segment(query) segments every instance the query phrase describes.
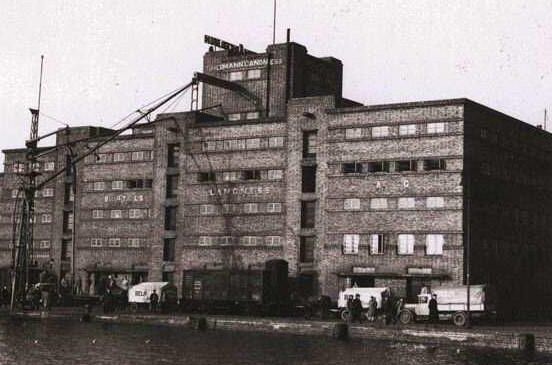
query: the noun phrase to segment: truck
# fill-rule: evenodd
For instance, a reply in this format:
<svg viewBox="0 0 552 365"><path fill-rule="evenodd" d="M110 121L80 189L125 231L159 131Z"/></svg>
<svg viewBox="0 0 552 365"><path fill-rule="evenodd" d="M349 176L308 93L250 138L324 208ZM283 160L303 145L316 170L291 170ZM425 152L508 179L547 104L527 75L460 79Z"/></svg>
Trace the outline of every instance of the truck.
<svg viewBox="0 0 552 365"><path fill-rule="evenodd" d="M376 299L378 309L381 309L382 305L382 292L390 293L390 288L386 287L353 287L340 291L338 299L338 307L340 315L343 320L347 321L351 315L347 307L347 300L355 298L356 294L359 294L363 309L366 310L369 305L369 301L372 296Z"/></svg>
<svg viewBox="0 0 552 365"><path fill-rule="evenodd" d="M471 285L470 288L469 308L468 309L467 290L467 286L444 287L440 287L429 290L423 289L417 297L417 303L406 303L401 311L399 315L399 321L404 324L408 324L413 322L427 320L429 319L429 302L433 294L436 295L437 305L439 320L451 320L457 326L465 326L468 319L468 311L471 318L481 318L494 316L495 310L492 300L493 298L487 285Z"/></svg>

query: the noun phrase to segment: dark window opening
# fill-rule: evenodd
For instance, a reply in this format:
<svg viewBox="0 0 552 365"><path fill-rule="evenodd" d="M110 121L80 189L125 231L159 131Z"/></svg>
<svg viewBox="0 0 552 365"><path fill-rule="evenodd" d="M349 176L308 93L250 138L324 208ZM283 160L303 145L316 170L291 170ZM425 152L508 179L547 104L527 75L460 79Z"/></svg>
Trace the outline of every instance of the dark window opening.
<svg viewBox="0 0 552 365"><path fill-rule="evenodd" d="M303 166L302 169L302 192L304 193L308 193L315 192L316 190L316 166Z"/></svg>
<svg viewBox="0 0 552 365"><path fill-rule="evenodd" d="M73 168L71 155L66 155L66 161L65 172L66 176L72 176L73 174Z"/></svg>
<svg viewBox="0 0 552 365"><path fill-rule="evenodd" d="M61 260L65 261L70 259L70 250L71 240L65 239L63 241L62 239L61 250Z"/></svg>
<svg viewBox="0 0 552 365"><path fill-rule="evenodd" d="M66 232L71 232L73 228L73 216L72 212L64 212L63 215L63 231Z"/></svg>
<svg viewBox="0 0 552 365"><path fill-rule="evenodd" d="M166 186L166 198L170 199L171 198L176 198L178 189L178 175L169 175L168 177L167 175Z"/></svg>
<svg viewBox="0 0 552 365"><path fill-rule="evenodd" d="M198 181L201 182L212 182L216 181L216 174L212 172L202 172L198 173Z"/></svg>
<svg viewBox="0 0 552 365"><path fill-rule="evenodd" d="M446 168L446 163L444 159L433 159L431 160L424 160L424 169L425 171L438 170L445 170Z"/></svg>
<svg viewBox="0 0 552 365"><path fill-rule="evenodd" d="M417 169L417 161L415 160L404 160L400 161L396 161L395 164L396 171L400 172L405 171L416 171Z"/></svg>
<svg viewBox="0 0 552 365"><path fill-rule="evenodd" d="M300 249L299 258L301 263L312 263L314 260L314 255L315 237L301 237L300 244Z"/></svg>
<svg viewBox="0 0 552 365"><path fill-rule="evenodd" d="M175 261L175 239L173 238L166 238L168 239L164 239L163 252L163 261Z"/></svg>
<svg viewBox="0 0 552 365"><path fill-rule="evenodd" d="M126 183L126 187L129 189L134 189L151 188L152 186L152 179L134 179L132 180L127 180Z"/></svg>
<svg viewBox="0 0 552 365"><path fill-rule="evenodd" d="M163 272L162 275L162 280L163 282L167 282L174 283L174 272Z"/></svg>
<svg viewBox="0 0 552 365"><path fill-rule="evenodd" d="M316 201L302 201L301 204L301 227L304 228L314 228L315 226L315 213Z"/></svg>
<svg viewBox="0 0 552 365"><path fill-rule="evenodd" d="M165 230L176 230L176 224L177 212L176 207L166 207L165 210Z"/></svg>
<svg viewBox="0 0 552 365"><path fill-rule="evenodd" d="M366 165L367 165L367 172L373 173L382 172L389 172L390 163L387 161L376 161L372 162L368 162Z"/></svg>
<svg viewBox="0 0 552 365"><path fill-rule="evenodd" d="M65 184L64 198L64 202L66 203L71 202L74 200L73 192L73 188L72 184Z"/></svg>
<svg viewBox="0 0 552 365"><path fill-rule="evenodd" d="M303 158L315 158L316 156L317 142L317 131L305 131L307 132L303 132Z"/></svg>
<svg viewBox="0 0 552 365"><path fill-rule="evenodd" d="M170 167L178 167L179 163L179 158L180 148L179 144L170 144L168 145L167 166Z"/></svg>
<svg viewBox="0 0 552 365"><path fill-rule="evenodd" d="M352 163L346 163L342 164L342 172L346 174L351 173L362 173L363 171L363 167L361 163L358 163L354 162Z"/></svg>
<svg viewBox="0 0 552 365"><path fill-rule="evenodd" d="M261 174L259 170L246 170L248 171L243 171L242 174L243 180L260 180L261 178Z"/></svg>

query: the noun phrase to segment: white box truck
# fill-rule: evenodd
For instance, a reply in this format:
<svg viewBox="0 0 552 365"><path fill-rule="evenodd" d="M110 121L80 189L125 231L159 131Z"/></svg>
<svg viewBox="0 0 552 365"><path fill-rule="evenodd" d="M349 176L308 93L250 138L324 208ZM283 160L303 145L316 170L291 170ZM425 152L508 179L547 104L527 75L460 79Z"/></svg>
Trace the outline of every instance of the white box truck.
<svg viewBox="0 0 552 365"><path fill-rule="evenodd" d="M386 287L351 287L339 292L338 307L340 315L343 320L348 320L350 316L349 310L347 308L347 303L348 299L354 299L357 293L359 294L362 305L364 311L363 315L365 314L368 308L370 299L373 296L376 300L378 309L381 309L382 303L382 293L385 292L390 293L390 289Z"/></svg>
<svg viewBox="0 0 552 365"><path fill-rule="evenodd" d="M492 317L495 313L495 309L492 300L493 298L487 285L471 285L470 288L469 308L468 309L467 286L445 287L440 287L419 293L417 303L406 303L400 314L399 319L401 323L406 324L418 321L429 319L429 301L434 293L436 296L438 313L440 320L447 320L451 319L456 326L463 326L467 323L468 310L471 318Z"/></svg>

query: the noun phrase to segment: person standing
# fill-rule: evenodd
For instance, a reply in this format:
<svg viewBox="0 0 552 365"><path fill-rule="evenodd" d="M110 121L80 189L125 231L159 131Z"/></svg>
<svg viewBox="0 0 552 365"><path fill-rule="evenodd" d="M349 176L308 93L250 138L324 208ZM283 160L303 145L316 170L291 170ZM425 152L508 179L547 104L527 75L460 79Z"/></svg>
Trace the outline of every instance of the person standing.
<svg viewBox="0 0 552 365"><path fill-rule="evenodd" d="M157 312L157 308L159 300L159 297L155 290L155 288L149 298L150 300L150 311L154 313Z"/></svg>
<svg viewBox="0 0 552 365"><path fill-rule="evenodd" d="M395 323L399 322L400 316L400 314L404 307L404 302L403 298L399 298L395 304L395 308L394 323Z"/></svg>
<svg viewBox="0 0 552 365"><path fill-rule="evenodd" d="M352 308L352 322L359 321L357 322L362 323L362 309L363 311L362 303L360 298L360 294L356 294L354 301L353 299Z"/></svg>
<svg viewBox="0 0 552 365"><path fill-rule="evenodd" d="M368 321L372 322L375 321L377 308L377 302L374 296L371 296L368 305L368 311L367 318L368 316Z"/></svg>
<svg viewBox="0 0 552 365"><path fill-rule="evenodd" d="M431 323L437 323L439 319L438 314L438 310L437 295L433 294L428 304L429 310L429 319Z"/></svg>

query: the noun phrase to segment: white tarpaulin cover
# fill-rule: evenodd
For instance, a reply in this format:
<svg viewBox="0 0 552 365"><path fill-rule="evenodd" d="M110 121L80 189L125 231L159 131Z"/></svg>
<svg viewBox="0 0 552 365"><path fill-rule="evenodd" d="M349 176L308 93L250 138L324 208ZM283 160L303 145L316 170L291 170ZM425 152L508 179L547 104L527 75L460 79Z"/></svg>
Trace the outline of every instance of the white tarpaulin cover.
<svg viewBox="0 0 552 365"><path fill-rule="evenodd" d="M163 288L169 284L168 282L142 282L142 283L132 286L129 291L128 297L129 303L149 303L149 298L154 289L161 300L161 293Z"/></svg>

